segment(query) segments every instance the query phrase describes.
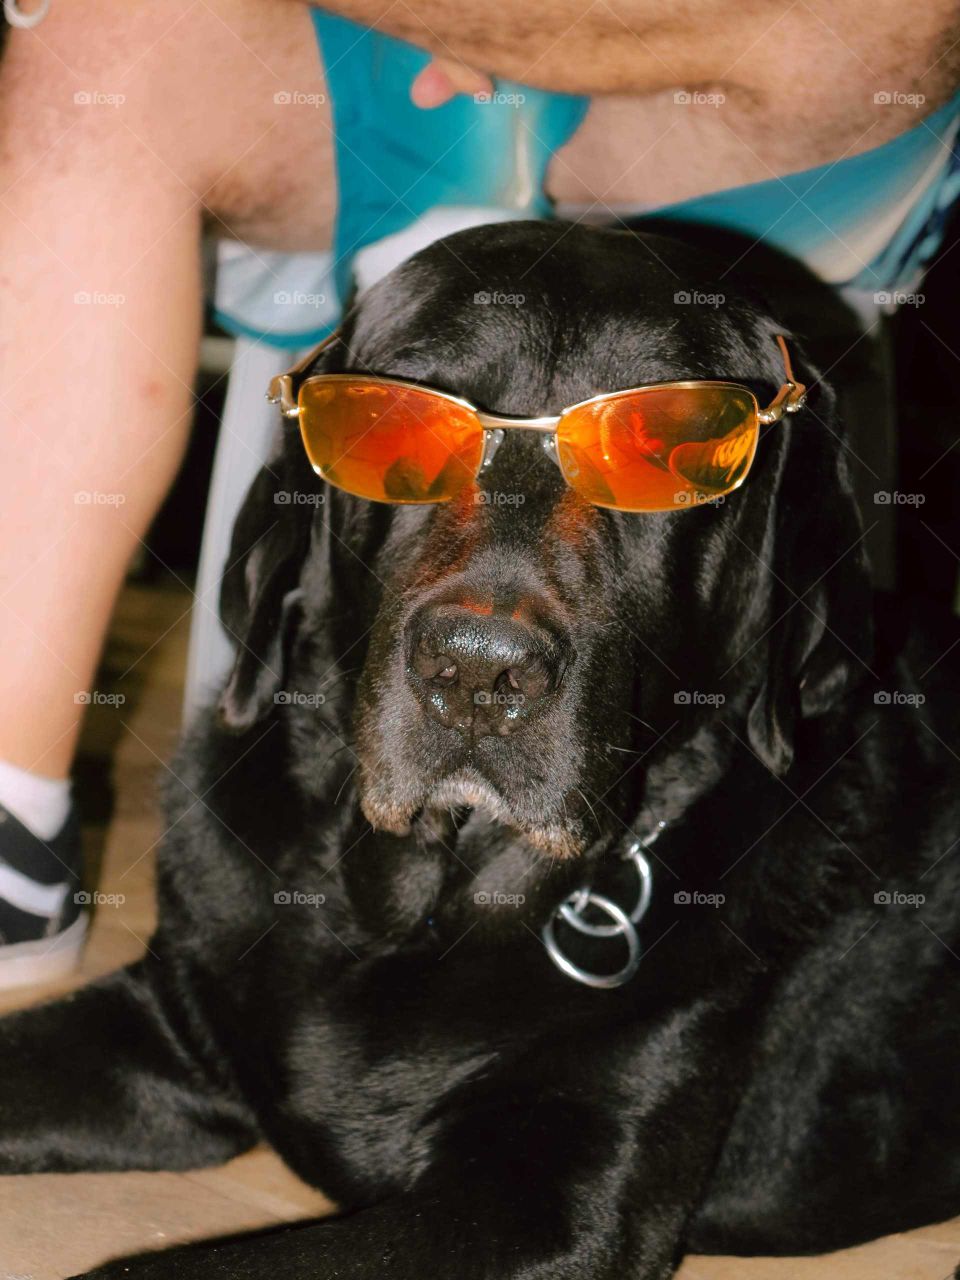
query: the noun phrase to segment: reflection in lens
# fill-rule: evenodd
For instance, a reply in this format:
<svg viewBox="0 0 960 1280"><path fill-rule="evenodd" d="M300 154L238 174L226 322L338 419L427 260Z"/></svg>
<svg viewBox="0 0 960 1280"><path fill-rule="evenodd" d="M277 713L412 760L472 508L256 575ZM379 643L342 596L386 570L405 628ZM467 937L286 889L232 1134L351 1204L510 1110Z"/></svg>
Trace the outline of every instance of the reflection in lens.
<svg viewBox="0 0 960 1280"><path fill-rule="evenodd" d="M593 504L628 511L667 511L690 506L731 491L744 480L754 455L758 432L756 401L748 391L731 385L715 386L703 384L686 387L674 386L627 392L571 410L563 417L557 431L558 451L564 475L577 492Z"/></svg>
<svg viewBox="0 0 960 1280"><path fill-rule="evenodd" d="M314 468L327 480L358 496L380 501L421 503L450 500L477 475L483 451L483 432L473 412L435 393L372 380L320 376L306 381L299 394L301 429L307 454Z"/></svg>
<svg viewBox="0 0 960 1280"><path fill-rule="evenodd" d="M384 475L383 486L384 495L390 500L396 502L417 502L422 500L429 487L422 469L416 461L408 457L403 457L392 463Z"/></svg>
<svg viewBox="0 0 960 1280"><path fill-rule="evenodd" d="M701 444L682 444L672 450L669 456L669 466L674 475L699 488L720 491L728 491L739 483L752 456L753 446L752 433L737 430L724 438L711 440Z"/></svg>
<svg viewBox="0 0 960 1280"><path fill-rule="evenodd" d="M591 501L599 505L616 506L616 496L607 484L602 473L594 467L586 454L569 447L564 443L558 442L558 453L563 473L571 483L576 482L578 489L599 496L591 497Z"/></svg>

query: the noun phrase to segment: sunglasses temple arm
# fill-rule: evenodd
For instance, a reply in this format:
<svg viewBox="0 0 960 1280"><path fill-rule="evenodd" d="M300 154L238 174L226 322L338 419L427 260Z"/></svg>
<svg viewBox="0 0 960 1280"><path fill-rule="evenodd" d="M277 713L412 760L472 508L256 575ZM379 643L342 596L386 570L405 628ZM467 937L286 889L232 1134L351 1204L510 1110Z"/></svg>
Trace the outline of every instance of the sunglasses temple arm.
<svg viewBox="0 0 960 1280"><path fill-rule="evenodd" d="M267 393L269 403L280 404L283 416L294 418L299 417L299 409L295 394L294 379L306 371L322 352L341 336L339 328L333 331L288 371L271 379Z"/></svg>
<svg viewBox="0 0 960 1280"><path fill-rule="evenodd" d="M785 381L774 400L758 414L760 423L765 425L780 421L784 415L796 412L804 405L807 387L795 379L786 342L782 335L777 335L776 339L784 362Z"/></svg>

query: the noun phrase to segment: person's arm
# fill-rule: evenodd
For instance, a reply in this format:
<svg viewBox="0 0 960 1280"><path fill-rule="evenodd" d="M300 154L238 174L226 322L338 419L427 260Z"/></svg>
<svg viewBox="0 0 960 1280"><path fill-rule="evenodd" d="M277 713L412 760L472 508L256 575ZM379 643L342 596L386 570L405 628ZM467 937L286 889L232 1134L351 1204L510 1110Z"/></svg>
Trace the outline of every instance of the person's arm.
<svg viewBox="0 0 960 1280"><path fill-rule="evenodd" d="M333 0L325 6L351 19L407 39L445 60L450 71L458 64L551 90L570 93L647 95L672 88L724 84L756 97L827 96L821 110L828 118L844 95L868 88L922 90L931 111L956 90L960 53L953 47L960 33L954 0L934 0L916 8L884 0L866 10L860 0L818 0L790 7L777 0L754 0L744 5L725 0L686 0L666 6L662 0L621 0L592 4L579 0L498 0L495 4L464 6L457 0L414 0L409 4L384 7L380 0Z"/></svg>

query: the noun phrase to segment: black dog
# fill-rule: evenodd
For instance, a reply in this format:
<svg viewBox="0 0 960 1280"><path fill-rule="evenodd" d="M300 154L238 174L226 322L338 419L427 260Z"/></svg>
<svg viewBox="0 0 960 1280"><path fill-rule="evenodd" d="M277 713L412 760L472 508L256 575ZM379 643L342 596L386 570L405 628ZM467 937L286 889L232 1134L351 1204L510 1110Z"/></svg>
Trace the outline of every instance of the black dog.
<svg viewBox="0 0 960 1280"><path fill-rule="evenodd" d="M960 1082L954 1061L959 1011L957 704L946 637L929 636L915 668L874 650L861 536L829 392L792 341L799 376L813 388L806 409L766 431L748 481L724 503L663 515L622 515L589 507L568 488L535 436L512 432L476 486L445 507L389 507L349 498L315 478L293 429L255 483L239 519L221 606L239 653L219 708L182 751L159 874L160 924L147 959L69 998L0 1022L0 1171L182 1169L222 1161L263 1139L345 1211L330 1221L127 1259L94 1274L132 1280L668 1277L685 1250L789 1253L827 1250L960 1212ZM462 233L421 253L365 295L321 365L401 377L449 390L501 415L544 415L603 391L680 378L733 378L768 402L782 382L775 317L746 295L718 307L674 306L678 291L721 291L713 261L664 238L523 222ZM621 856L644 839L656 886L641 927L644 956L629 983L603 991L573 980L550 959L541 932L573 890L592 884L629 912L638 893L635 866ZM561 952L589 973L623 965L626 931L590 938L555 922ZM505 642L530 700L508 733L496 700L469 701L469 691L498 688ZM419 653L454 646L462 678L434 698ZM524 305L474 305L476 291L524 295Z"/></svg>

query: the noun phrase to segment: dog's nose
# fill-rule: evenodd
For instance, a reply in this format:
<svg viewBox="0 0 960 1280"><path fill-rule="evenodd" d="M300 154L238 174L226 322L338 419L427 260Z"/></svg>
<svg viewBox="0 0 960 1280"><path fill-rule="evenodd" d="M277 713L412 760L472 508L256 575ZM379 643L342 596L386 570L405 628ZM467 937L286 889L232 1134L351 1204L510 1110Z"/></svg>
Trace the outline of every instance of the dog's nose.
<svg viewBox="0 0 960 1280"><path fill-rule="evenodd" d="M567 660L563 640L543 627L509 616L449 604L432 606L419 612L410 624L408 675L427 715L449 728L474 736L507 735L527 720L531 712L558 688Z"/></svg>

